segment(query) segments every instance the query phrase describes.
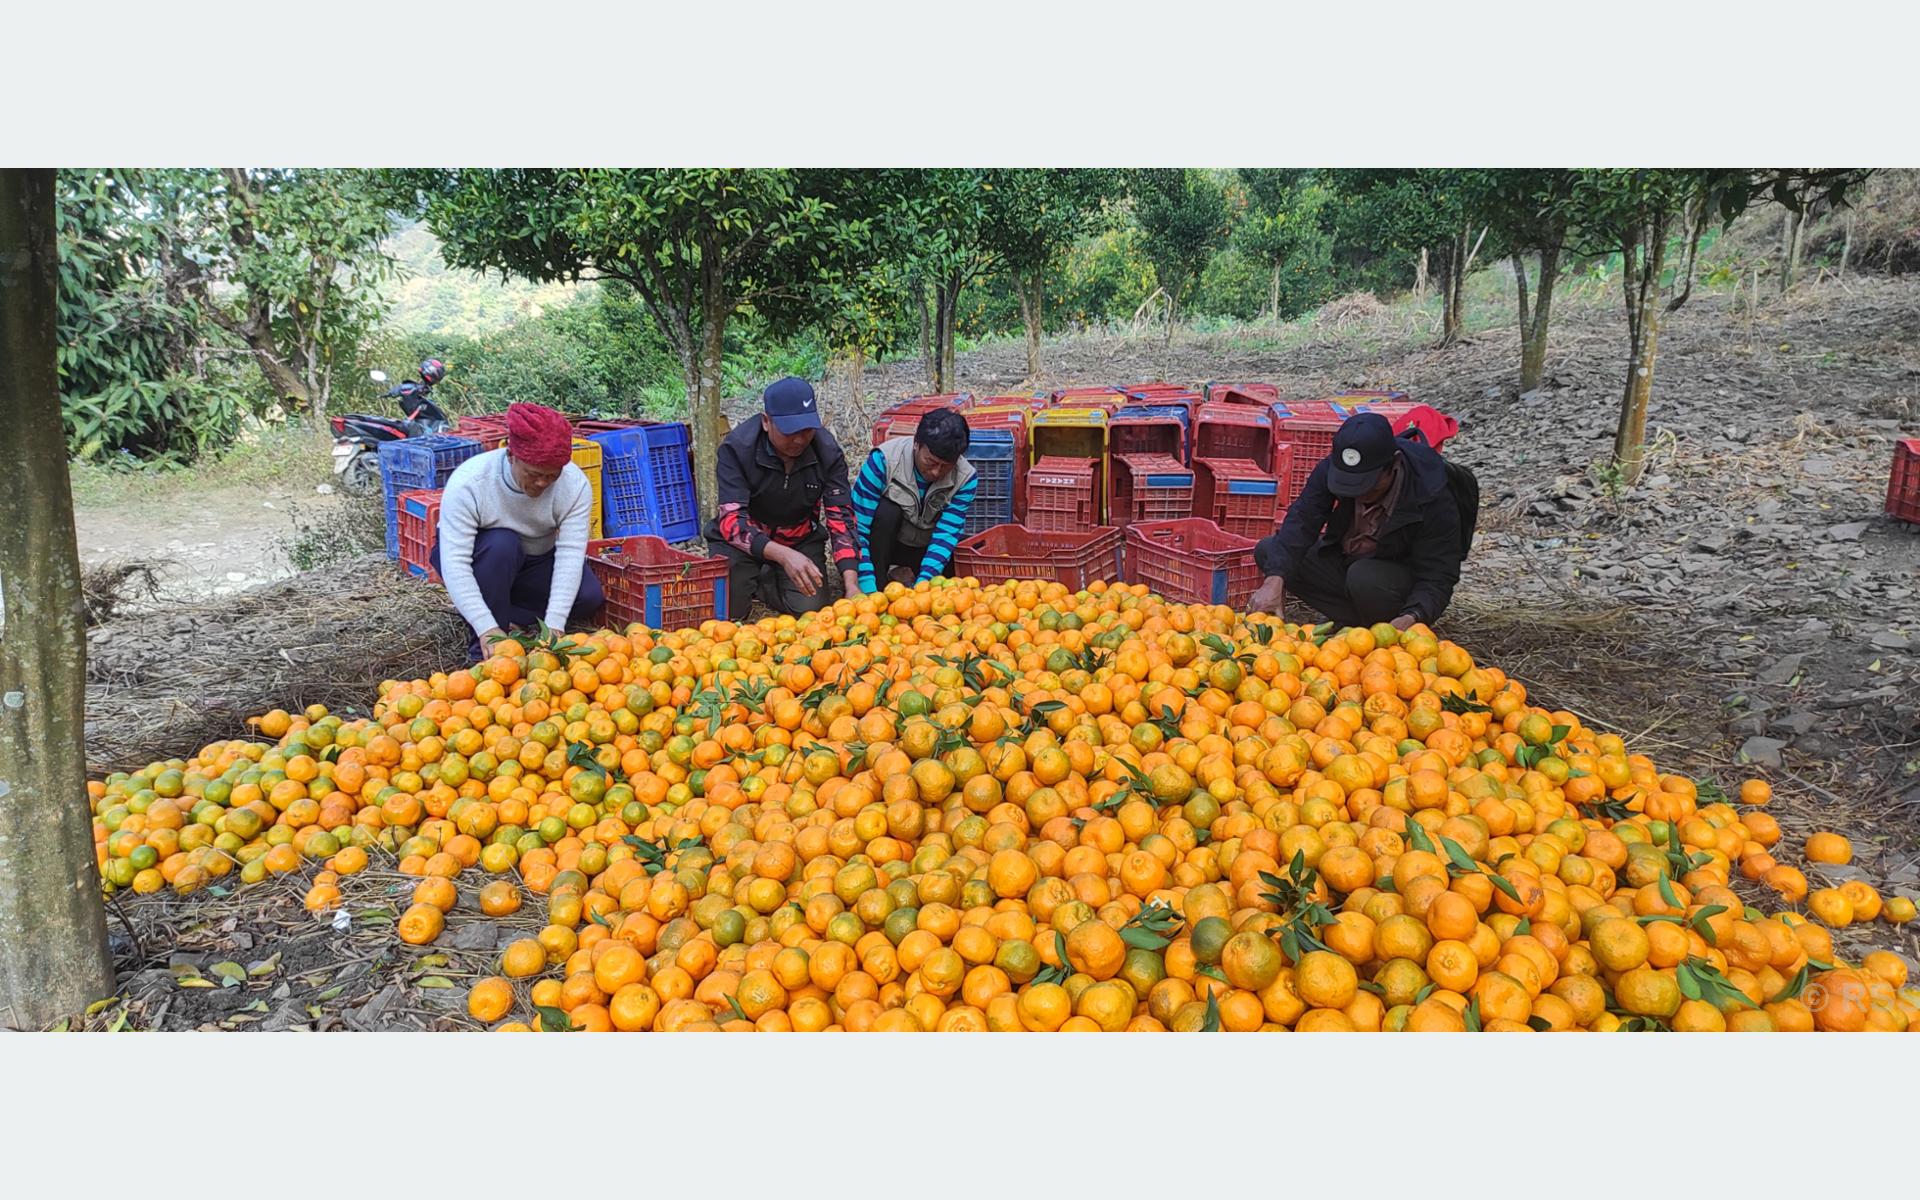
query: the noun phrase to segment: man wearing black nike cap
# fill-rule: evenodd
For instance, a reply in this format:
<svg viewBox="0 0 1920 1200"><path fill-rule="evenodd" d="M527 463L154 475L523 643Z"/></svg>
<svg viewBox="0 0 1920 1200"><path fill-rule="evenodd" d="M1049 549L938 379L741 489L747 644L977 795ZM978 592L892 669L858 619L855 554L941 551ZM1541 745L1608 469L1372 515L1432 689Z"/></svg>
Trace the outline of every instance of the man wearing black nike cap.
<svg viewBox="0 0 1920 1200"><path fill-rule="evenodd" d="M827 603L823 571L827 557L841 574L843 595L858 595L858 554L847 465L841 447L820 419L815 392L807 380L790 376L770 384L763 394L763 413L738 424L720 444L716 458L716 515L704 533L710 547L729 559L728 619L742 620L756 598L777 613L796 614L815 611Z"/></svg>
<svg viewBox="0 0 1920 1200"><path fill-rule="evenodd" d="M1464 555L1460 508L1449 486L1447 466L1436 452L1420 442L1395 436L1385 416L1364 412L1345 421L1335 435L1332 452L1315 466L1296 502L1288 508L1280 529L1257 545L1254 558L1266 579L1248 604L1251 611L1277 613L1285 592L1290 593L1340 626L1361 626L1387 622L1402 630L1438 619L1450 600Z"/></svg>

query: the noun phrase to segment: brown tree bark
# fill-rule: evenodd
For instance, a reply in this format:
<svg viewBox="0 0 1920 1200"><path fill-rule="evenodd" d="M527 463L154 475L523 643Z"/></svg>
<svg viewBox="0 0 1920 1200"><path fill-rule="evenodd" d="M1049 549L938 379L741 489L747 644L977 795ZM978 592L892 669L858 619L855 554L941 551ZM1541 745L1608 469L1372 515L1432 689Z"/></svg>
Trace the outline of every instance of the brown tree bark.
<svg viewBox="0 0 1920 1200"><path fill-rule="evenodd" d="M1283 264L1277 260L1272 267L1270 282L1269 311L1269 320L1271 325L1278 326L1281 321L1279 307Z"/></svg>
<svg viewBox="0 0 1920 1200"><path fill-rule="evenodd" d="M1655 364L1662 308L1659 302L1659 280L1663 270L1669 218L1662 216L1642 231L1638 243L1630 240L1623 245L1623 280L1630 335L1630 354L1614 448L1614 460L1626 485L1636 485L1643 475L1646 420Z"/></svg>
<svg viewBox="0 0 1920 1200"><path fill-rule="evenodd" d="M1557 244L1541 249L1540 254L1540 271L1537 288L1530 308L1528 294L1528 283L1524 261L1518 254L1514 258L1519 298L1519 322L1521 334L1521 365L1519 390L1524 393L1538 387L1543 377L1549 318L1561 247Z"/></svg>
<svg viewBox="0 0 1920 1200"><path fill-rule="evenodd" d="M8 480L7 517L0 521L0 1028L41 1029L114 993L115 985L85 789L84 705L85 639L79 568L56 366L57 253L53 170L0 170L0 429L0 476Z"/></svg>
<svg viewBox="0 0 1920 1200"><path fill-rule="evenodd" d="M933 385L936 377L936 364L938 356L934 341L932 312L924 279L916 275L913 284L914 298L919 310L920 324L919 346L924 376L935 394L941 390Z"/></svg>
<svg viewBox="0 0 1920 1200"><path fill-rule="evenodd" d="M1017 278L1016 285L1027 342L1027 376L1030 381L1038 381L1041 373L1041 344L1044 321L1044 271L1035 269Z"/></svg>
<svg viewBox="0 0 1920 1200"><path fill-rule="evenodd" d="M955 331L958 295L963 285L962 275L956 275L938 281L934 294L934 311L933 315L935 352L934 376L932 390L935 395L953 392L957 386Z"/></svg>

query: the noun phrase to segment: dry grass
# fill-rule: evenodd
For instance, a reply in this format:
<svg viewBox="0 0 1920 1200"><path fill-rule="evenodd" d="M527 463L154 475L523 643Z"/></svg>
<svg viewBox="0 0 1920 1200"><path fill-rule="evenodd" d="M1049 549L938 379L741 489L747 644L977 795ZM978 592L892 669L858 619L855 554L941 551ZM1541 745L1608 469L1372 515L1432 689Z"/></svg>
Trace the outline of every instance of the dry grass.
<svg viewBox="0 0 1920 1200"><path fill-rule="evenodd" d="M403 576L382 558L362 558L343 569L315 572L218 601L108 622L89 632L87 704L88 772L138 769L150 762L193 752L210 741L247 735L246 718L277 707L295 710L317 702L340 710L367 711L383 679L411 679L464 662L465 628L443 593Z"/></svg>

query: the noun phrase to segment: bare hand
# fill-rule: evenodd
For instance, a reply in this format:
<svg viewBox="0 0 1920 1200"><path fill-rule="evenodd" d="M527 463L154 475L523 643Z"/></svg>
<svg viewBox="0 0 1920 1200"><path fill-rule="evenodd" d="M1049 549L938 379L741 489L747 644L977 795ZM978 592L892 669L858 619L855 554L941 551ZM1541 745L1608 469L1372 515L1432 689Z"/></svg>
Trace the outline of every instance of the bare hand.
<svg viewBox="0 0 1920 1200"><path fill-rule="evenodd" d="M807 556L792 548L783 546L779 548L777 562L794 588L803 594L811 596L819 592L823 579L820 567Z"/></svg>
<svg viewBox="0 0 1920 1200"><path fill-rule="evenodd" d="M1392 620L1391 625L1398 631L1404 632L1419 621L1419 617L1412 613L1406 613Z"/></svg>
<svg viewBox="0 0 1920 1200"><path fill-rule="evenodd" d="M859 574L856 569L847 569L842 571L843 595L850 598L859 596L863 594L863 590L860 585Z"/></svg>
<svg viewBox="0 0 1920 1200"><path fill-rule="evenodd" d="M1248 602L1248 610L1279 616L1284 603L1284 579L1278 576L1267 577Z"/></svg>
<svg viewBox="0 0 1920 1200"><path fill-rule="evenodd" d="M498 643L509 640L509 635L499 627L495 626L479 634L479 641L481 645L489 654L493 653L494 648Z"/></svg>
<svg viewBox="0 0 1920 1200"><path fill-rule="evenodd" d="M889 574L889 579L898 582L910 588L914 586L917 580L916 574L910 569L903 566L897 566L890 569Z"/></svg>

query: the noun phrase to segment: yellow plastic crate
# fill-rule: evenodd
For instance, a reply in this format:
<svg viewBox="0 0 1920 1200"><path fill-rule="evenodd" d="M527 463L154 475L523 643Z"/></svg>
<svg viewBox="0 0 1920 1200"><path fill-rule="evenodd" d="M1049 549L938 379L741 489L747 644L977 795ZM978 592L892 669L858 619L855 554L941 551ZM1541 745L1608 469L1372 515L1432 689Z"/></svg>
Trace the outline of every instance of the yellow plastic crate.
<svg viewBox="0 0 1920 1200"><path fill-rule="evenodd" d="M1029 452L1031 461L1050 455L1104 460L1107 454L1108 414L1103 408L1048 408L1034 412L1029 421Z"/></svg>
<svg viewBox="0 0 1920 1200"><path fill-rule="evenodd" d="M604 453L599 443L584 438L574 438L572 460L587 477L590 484L593 498L590 516L590 537L597 539L602 537L603 525L602 463Z"/></svg>

